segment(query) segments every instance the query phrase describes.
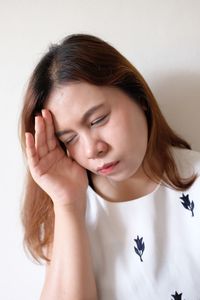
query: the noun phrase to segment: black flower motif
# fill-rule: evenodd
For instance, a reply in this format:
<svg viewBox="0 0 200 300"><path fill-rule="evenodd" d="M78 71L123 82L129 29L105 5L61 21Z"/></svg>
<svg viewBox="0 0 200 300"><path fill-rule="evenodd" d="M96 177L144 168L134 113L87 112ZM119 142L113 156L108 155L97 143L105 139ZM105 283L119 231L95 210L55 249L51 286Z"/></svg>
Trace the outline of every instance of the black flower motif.
<svg viewBox="0 0 200 300"><path fill-rule="evenodd" d="M178 294L176 291L174 295L170 295L172 296L174 300L182 300L182 293Z"/></svg>
<svg viewBox="0 0 200 300"><path fill-rule="evenodd" d="M137 247L134 247L134 249L136 253L140 258L141 262L143 262L142 257L143 253L145 249L145 245L143 241L143 237L139 238L139 236L136 237L138 238L133 240L136 242Z"/></svg>
<svg viewBox="0 0 200 300"><path fill-rule="evenodd" d="M184 201L181 202L184 207L185 208L191 211L192 213L192 218L194 215L194 202L189 200L189 194L185 195L182 193L182 197L179 198Z"/></svg>

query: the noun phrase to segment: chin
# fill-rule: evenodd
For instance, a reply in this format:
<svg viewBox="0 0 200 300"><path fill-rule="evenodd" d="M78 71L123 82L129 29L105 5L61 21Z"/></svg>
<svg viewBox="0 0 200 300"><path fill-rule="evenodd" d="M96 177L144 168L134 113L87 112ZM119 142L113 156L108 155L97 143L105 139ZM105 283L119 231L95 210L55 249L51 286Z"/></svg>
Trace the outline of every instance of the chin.
<svg viewBox="0 0 200 300"><path fill-rule="evenodd" d="M133 169L135 170L131 169L133 170L129 170L122 172L121 172L108 176L107 177L113 181L118 182L122 182L130 179L134 179L133 178L138 176L140 171L140 167L136 168Z"/></svg>
<svg viewBox="0 0 200 300"><path fill-rule="evenodd" d="M116 174L114 175L106 176L105 178L114 182L119 182L117 183L123 182L127 180L133 176L126 174L128 175L124 174Z"/></svg>

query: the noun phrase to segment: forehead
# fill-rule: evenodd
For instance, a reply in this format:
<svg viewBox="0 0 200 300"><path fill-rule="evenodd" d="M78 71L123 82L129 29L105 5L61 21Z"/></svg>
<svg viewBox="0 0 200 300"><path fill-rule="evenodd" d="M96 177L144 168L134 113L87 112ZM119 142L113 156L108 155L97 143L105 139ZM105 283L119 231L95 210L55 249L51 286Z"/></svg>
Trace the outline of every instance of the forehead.
<svg viewBox="0 0 200 300"><path fill-rule="evenodd" d="M60 86L55 88L52 92L46 103L45 108L49 109L53 115L54 121L57 128L62 127L63 120L68 124L78 121L91 107L101 105L101 107L108 106L113 100L112 93L115 89L111 87L103 87L92 85L88 83L82 82L77 83L71 83L64 86Z"/></svg>
<svg viewBox="0 0 200 300"><path fill-rule="evenodd" d="M88 105L95 104L99 101L103 101L102 100L106 101L106 93L107 87L103 87L92 85L88 83L83 82L79 82L77 83L71 83L64 86L59 86L54 89L51 94L47 102L46 108L54 107L55 106L57 107L64 106L70 110L71 111L75 107L81 109L87 108Z"/></svg>

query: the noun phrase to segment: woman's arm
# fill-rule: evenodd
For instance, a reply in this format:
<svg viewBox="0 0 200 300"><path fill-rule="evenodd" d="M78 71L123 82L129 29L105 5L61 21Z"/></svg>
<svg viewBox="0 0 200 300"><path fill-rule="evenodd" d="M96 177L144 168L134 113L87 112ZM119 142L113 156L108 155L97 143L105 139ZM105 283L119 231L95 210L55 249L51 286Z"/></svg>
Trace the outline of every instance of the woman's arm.
<svg viewBox="0 0 200 300"><path fill-rule="evenodd" d="M41 116L36 116L35 121L35 133L34 137L31 133L26 133L26 150L29 168L32 176L35 181L49 196L53 201L55 217L54 234L54 238L50 257L51 261L47 266L45 282L40 300L97 300L95 282L92 267L89 245L85 222L86 202L86 194L88 183L86 170L84 169L64 153L55 137L53 122L50 112L44 109Z"/></svg>
<svg viewBox="0 0 200 300"><path fill-rule="evenodd" d="M47 266L45 283L42 292L40 300L93 300L97 299L96 287L93 273L88 238L84 218L77 212L68 209L64 209L59 207L60 208L55 208L55 220L54 241L51 256L51 261Z"/></svg>

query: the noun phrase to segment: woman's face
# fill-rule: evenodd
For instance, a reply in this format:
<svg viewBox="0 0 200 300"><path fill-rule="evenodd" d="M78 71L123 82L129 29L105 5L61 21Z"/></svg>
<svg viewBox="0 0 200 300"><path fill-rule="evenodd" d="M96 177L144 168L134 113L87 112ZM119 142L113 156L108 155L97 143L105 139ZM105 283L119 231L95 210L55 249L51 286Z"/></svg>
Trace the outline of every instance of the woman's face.
<svg viewBox="0 0 200 300"><path fill-rule="evenodd" d="M83 167L88 170L97 175L103 176L115 181L123 181L133 176L139 171L141 171L141 167L147 148L148 131L146 119L143 110L127 95L119 89L112 87L103 87L95 86L84 82L68 84L54 89L47 103L46 108L50 110L54 119L55 129L57 137L65 144L68 154Z"/></svg>

